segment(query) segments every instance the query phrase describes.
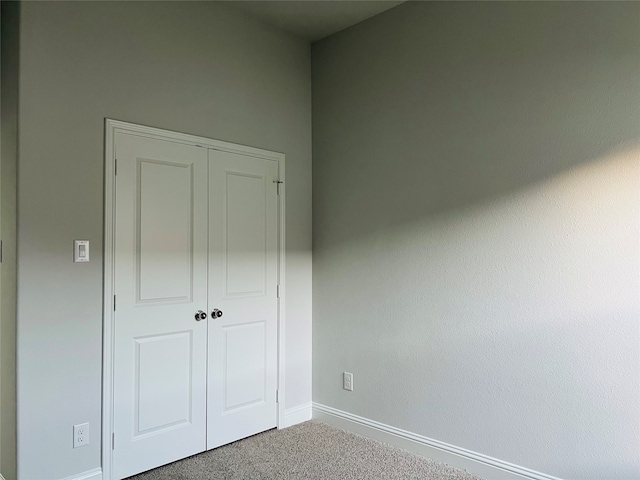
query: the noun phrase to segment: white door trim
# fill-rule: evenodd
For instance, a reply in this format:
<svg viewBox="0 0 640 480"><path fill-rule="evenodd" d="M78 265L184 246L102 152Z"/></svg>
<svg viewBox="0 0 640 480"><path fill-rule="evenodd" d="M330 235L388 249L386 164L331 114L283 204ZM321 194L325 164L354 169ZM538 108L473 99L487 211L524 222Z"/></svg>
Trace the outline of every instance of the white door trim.
<svg viewBox="0 0 640 480"><path fill-rule="evenodd" d="M112 470L113 401L114 295L114 245L115 157L115 133L124 133L175 142L275 161L278 165L278 177L280 182L285 182L285 155L283 154L202 137L109 119L105 120L105 160L104 251L103 342L102 437L102 479L111 480ZM285 360L285 238L286 227L285 216L285 183L280 183L279 187L278 212L278 278L279 290L278 313L278 407L277 424L279 428L285 428L285 374L284 370Z"/></svg>

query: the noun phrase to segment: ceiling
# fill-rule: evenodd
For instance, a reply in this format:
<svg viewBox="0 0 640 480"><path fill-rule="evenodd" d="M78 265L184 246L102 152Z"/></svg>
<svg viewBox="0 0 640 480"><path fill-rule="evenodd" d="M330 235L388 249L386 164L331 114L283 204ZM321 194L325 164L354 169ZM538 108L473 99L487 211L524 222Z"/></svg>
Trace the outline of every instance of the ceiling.
<svg viewBox="0 0 640 480"><path fill-rule="evenodd" d="M391 8L403 3L403 1L380 0L375 1L365 0L302 0L272 1L268 0L252 1L237 0L226 2L229 7L258 18L264 22L310 42L316 41L342 30Z"/></svg>

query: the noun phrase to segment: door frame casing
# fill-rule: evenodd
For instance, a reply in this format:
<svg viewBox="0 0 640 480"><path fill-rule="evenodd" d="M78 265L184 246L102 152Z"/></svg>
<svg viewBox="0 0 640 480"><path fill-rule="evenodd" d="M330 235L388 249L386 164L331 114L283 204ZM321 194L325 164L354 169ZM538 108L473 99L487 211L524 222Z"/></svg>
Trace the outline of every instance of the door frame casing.
<svg viewBox="0 0 640 480"><path fill-rule="evenodd" d="M105 124L104 208L103 299L103 367L102 390L102 433L101 437L102 455L102 480L112 480L112 442L114 413L113 408L114 335L115 317L114 305L115 273L115 138L117 133L135 135L248 156L277 162L279 184L273 188L279 188L278 203L278 265L277 280L279 288L277 319L277 388L278 392L277 415L277 429L283 428L285 415L285 374L284 370L285 360L285 261L285 235L286 231L285 210L285 158L284 154L183 133L171 131L106 118Z"/></svg>

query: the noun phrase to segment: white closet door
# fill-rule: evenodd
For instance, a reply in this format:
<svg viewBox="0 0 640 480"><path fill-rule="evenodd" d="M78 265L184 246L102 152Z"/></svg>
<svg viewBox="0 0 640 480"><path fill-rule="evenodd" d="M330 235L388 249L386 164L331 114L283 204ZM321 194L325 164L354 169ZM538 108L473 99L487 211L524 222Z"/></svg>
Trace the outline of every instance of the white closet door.
<svg viewBox="0 0 640 480"><path fill-rule="evenodd" d="M275 427L277 419L276 391L277 381L277 189L277 162L235 154L209 150L209 328L207 449L213 448ZM223 316L213 318L210 312L215 309L221 311Z"/></svg>
<svg viewBox="0 0 640 480"><path fill-rule="evenodd" d="M115 289L116 299L114 349L114 417L115 447L113 451L114 478L120 479L203 451L206 446L206 394L207 320L195 321L196 310L207 310L207 149L139 136L116 134L117 161L115 223Z"/></svg>

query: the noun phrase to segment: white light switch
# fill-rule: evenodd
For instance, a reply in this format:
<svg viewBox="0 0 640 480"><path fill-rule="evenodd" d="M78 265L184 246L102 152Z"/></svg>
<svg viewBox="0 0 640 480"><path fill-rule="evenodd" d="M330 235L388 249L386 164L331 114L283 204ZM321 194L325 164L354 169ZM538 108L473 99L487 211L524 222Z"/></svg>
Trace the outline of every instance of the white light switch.
<svg viewBox="0 0 640 480"><path fill-rule="evenodd" d="M89 262L89 240L74 240L74 262Z"/></svg>

